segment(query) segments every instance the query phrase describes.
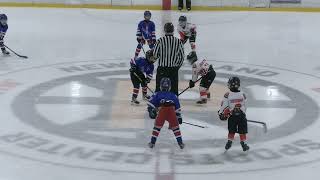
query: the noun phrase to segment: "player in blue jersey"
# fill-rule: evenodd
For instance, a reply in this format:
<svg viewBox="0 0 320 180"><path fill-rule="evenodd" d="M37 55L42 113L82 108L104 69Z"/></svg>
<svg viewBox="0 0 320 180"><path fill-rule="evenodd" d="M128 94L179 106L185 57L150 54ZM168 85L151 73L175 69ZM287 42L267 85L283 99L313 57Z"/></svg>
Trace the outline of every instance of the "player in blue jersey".
<svg viewBox="0 0 320 180"><path fill-rule="evenodd" d="M155 45L156 41L155 26L154 22L150 20L151 18L151 12L149 11L145 11L144 14L144 20L140 21L138 25L136 36L137 36L137 40L138 44L135 53L135 58L137 58L141 50L141 49L146 42L148 43L150 49L153 49Z"/></svg>
<svg viewBox="0 0 320 180"><path fill-rule="evenodd" d="M170 92L171 86L171 82L169 78L162 78L160 82L160 91L155 93L151 98L148 103L148 110L150 118L156 118L152 134L151 140L152 141L148 144L150 148L153 148L159 135L161 129L166 121L170 122L169 123L169 127L173 132L180 148L183 149L185 145L184 145L180 131L179 124L182 124L182 118L181 114L180 105L178 98L174 93ZM158 115L156 114L158 110Z"/></svg>
<svg viewBox="0 0 320 180"><path fill-rule="evenodd" d="M3 40L7 31L8 27L7 21L8 19L6 15L4 14L0 14L0 46L1 50L4 55L8 55L10 54L6 49L4 45L4 40Z"/></svg>
<svg viewBox="0 0 320 180"><path fill-rule="evenodd" d="M150 50L146 52L146 57L140 57L136 59L131 59L130 65L131 67L129 71L130 71L130 75L133 86L133 91L131 104L136 105L140 104L140 103L137 99L139 93L140 85L142 86L142 90L143 98L147 100L151 97L147 94L147 85L151 80L153 76L154 67L153 63L155 62L155 58L153 56L153 52L154 51Z"/></svg>

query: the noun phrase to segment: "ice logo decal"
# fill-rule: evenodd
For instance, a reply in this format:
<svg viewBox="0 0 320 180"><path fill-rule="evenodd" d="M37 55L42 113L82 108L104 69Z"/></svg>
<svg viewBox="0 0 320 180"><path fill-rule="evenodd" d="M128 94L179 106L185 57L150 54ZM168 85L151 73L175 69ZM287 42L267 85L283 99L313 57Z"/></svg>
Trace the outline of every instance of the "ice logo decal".
<svg viewBox="0 0 320 180"><path fill-rule="evenodd" d="M89 62L81 62L70 64L60 64L17 72L5 75L15 79L26 88L17 88L3 95L12 100L10 106L17 123L21 122L33 131L17 130L2 134L0 138L2 142L7 142L19 147L32 149L29 156L25 154L29 159L98 170L138 172L154 173L154 162L156 157L168 159L172 164L176 173L185 173L184 169L179 167L216 164L217 168L204 167L199 171L196 167L187 173L220 173L226 171L223 167L233 163L244 163L245 165L234 169L233 172L267 169L277 167L286 167L299 162L285 162L281 160L294 154L306 156L320 146L317 142L306 139L297 139L282 144L283 140L298 133L311 126L318 119L318 102L310 98L309 91L296 89L296 84L283 84L290 75L299 73L269 68L242 64L232 65L224 62L214 63L217 76L211 89L212 98L206 106L200 107L195 105L195 99L198 95L195 89L189 91L181 97L184 120L190 122L208 126L210 128L204 129L183 125L182 130L183 137L189 152L177 152L172 133L165 128L161 132L159 141L157 145L160 155L153 156L153 152L145 152L146 145L150 138L153 122L146 114L146 106L130 106L129 100L131 95L132 87L128 74L128 64L122 62L108 63L108 61L99 61L95 63ZM249 142L253 147L248 156L242 156L240 146L236 143L231 151L226 154L221 153L225 144L227 132L226 123L219 121L216 114L221 99L226 89L226 79L231 75L240 76L242 89L248 94L248 119L267 121L269 128L268 133L264 133L262 127L256 124L249 124ZM179 75L180 79L180 90L186 87L191 73L191 67L182 67ZM259 160L280 161L272 166L264 167ZM34 74L35 80L29 80L24 77L29 73ZM131 164L125 171L121 167L124 163ZM278 148L269 148L268 144L278 144ZM310 81L315 78L305 75L300 75ZM133 164L143 164L146 168L138 168ZM310 151L300 151L300 147L307 147ZM59 158L71 158L67 163ZM40 130L38 135L30 133L35 130ZM34 152L42 154L39 158L35 157ZM61 142L57 142L56 138L61 138ZM9 153L20 153L14 150Z"/></svg>

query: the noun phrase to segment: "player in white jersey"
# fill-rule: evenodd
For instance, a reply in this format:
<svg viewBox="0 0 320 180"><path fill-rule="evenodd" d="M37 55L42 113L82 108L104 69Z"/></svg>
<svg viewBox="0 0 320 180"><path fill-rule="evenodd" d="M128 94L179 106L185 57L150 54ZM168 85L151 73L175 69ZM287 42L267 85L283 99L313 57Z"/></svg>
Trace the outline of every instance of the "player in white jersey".
<svg viewBox="0 0 320 180"><path fill-rule="evenodd" d="M187 60L189 61L192 66L192 80L189 81L189 87L192 88L195 86L195 83L199 76L203 77L202 78L200 82L199 88L200 96L200 100L196 102L198 103L196 104L205 104L207 103L207 99L210 98L210 93L209 89L216 76L216 73L213 68L205 59L201 60L198 60L196 53L197 52L190 52L188 56L187 55Z"/></svg>
<svg viewBox="0 0 320 180"><path fill-rule="evenodd" d="M246 135L248 132L246 114L246 95L242 92L239 90L240 86L240 79L237 77L230 77L228 81L228 88L231 90L225 94L221 104L220 110L218 112L220 120L228 120L228 140L225 146L226 151L227 150L231 148L233 140L234 140L235 133L239 133L240 139L240 143L242 147L243 151L245 151L249 150L249 146L246 143L246 139L247 139Z"/></svg>
<svg viewBox="0 0 320 180"><path fill-rule="evenodd" d="M197 34L196 29L196 25L194 24L188 23L187 20L186 16L180 16L179 18L179 22L177 30L180 35L180 37L181 41L185 44L188 40L189 38L189 41L192 51L194 51L196 50L196 46L195 43Z"/></svg>

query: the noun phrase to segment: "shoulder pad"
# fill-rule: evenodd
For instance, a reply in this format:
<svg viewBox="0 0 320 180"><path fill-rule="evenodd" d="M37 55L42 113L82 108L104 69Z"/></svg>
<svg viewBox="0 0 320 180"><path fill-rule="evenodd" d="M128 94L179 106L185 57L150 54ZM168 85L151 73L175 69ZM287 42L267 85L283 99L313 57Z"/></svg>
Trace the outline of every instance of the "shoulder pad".
<svg viewBox="0 0 320 180"><path fill-rule="evenodd" d="M226 93L225 93L224 97L227 98L228 98L229 94L229 92L228 92Z"/></svg>

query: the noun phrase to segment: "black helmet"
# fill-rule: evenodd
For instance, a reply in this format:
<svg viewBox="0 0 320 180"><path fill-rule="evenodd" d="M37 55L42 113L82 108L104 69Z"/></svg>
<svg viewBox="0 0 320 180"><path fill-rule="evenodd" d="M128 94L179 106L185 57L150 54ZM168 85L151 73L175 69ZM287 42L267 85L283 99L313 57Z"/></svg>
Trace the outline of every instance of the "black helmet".
<svg viewBox="0 0 320 180"><path fill-rule="evenodd" d="M168 24L167 22L164 26L164 31L166 35L168 34L169 35L173 35L174 31L174 26L170 21Z"/></svg>
<svg viewBox="0 0 320 180"><path fill-rule="evenodd" d="M180 16L178 21L180 26L184 28L186 26L187 22L187 17L185 16Z"/></svg>
<svg viewBox="0 0 320 180"><path fill-rule="evenodd" d="M187 60L188 60L190 64L192 64L198 60L196 52L193 51L191 52L187 55Z"/></svg>
<svg viewBox="0 0 320 180"><path fill-rule="evenodd" d="M155 61L155 57L153 55L153 50L148 50L146 53L146 58L150 63L154 63Z"/></svg>
<svg viewBox="0 0 320 180"><path fill-rule="evenodd" d="M181 22L187 22L187 17L185 16L180 16L178 21Z"/></svg>
<svg viewBox="0 0 320 180"><path fill-rule="evenodd" d="M235 77L230 77L228 81L228 87L231 91L234 90L238 90L240 86L240 79L239 78L234 76Z"/></svg>
<svg viewBox="0 0 320 180"><path fill-rule="evenodd" d="M147 10L147 11L144 12L144 16L145 20L149 21L151 18L151 12Z"/></svg>

